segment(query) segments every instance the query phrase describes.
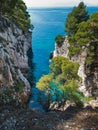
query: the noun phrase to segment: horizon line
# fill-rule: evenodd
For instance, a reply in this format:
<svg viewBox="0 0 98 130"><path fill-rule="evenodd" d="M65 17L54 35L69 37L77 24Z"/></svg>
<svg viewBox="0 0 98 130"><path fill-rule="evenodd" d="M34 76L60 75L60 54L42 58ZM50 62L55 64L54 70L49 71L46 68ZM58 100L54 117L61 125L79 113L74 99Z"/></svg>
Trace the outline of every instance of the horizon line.
<svg viewBox="0 0 98 130"><path fill-rule="evenodd" d="M27 6L27 8L61 8L72 7L76 7L74 6L34 6L36 7L32 6ZM88 7L98 7L98 5L87 5L89 6L85 6Z"/></svg>

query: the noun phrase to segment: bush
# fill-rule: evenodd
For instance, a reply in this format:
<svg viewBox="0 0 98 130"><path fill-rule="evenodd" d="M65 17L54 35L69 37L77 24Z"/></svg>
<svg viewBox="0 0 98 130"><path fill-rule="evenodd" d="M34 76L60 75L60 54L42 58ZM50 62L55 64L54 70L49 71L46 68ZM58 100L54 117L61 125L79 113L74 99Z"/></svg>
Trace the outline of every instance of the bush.
<svg viewBox="0 0 98 130"><path fill-rule="evenodd" d="M14 22L21 30L22 28L23 33L24 32L27 30L32 28L32 25L30 23L30 16L27 11L27 9L25 3L21 0L7 0L3 1L5 0L0 0L0 5L1 9L0 7L0 12L4 18L5 17L9 20L12 22L10 23Z"/></svg>
<svg viewBox="0 0 98 130"><path fill-rule="evenodd" d="M81 106L82 105L82 101L83 95L78 91L78 87L77 80L79 80L79 76L77 74L79 66L79 64L77 63L72 62L65 58L61 56L57 56L59 57L54 57L52 60L52 62L50 66L51 72L51 74L45 75L41 77L39 81L38 81L36 85L38 89L44 92L45 98L45 102L48 102L48 104L54 101L61 101L61 103L65 102L67 100L71 100L75 102L78 106Z"/></svg>
<svg viewBox="0 0 98 130"><path fill-rule="evenodd" d="M15 86L14 87L14 88L16 92L20 92L21 93L22 92L24 88L24 84L23 81L19 80L18 80Z"/></svg>
<svg viewBox="0 0 98 130"><path fill-rule="evenodd" d="M55 41L59 47L62 46L63 43L65 38L60 35L58 35L57 37L56 35Z"/></svg>
<svg viewBox="0 0 98 130"><path fill-rule="evenodd" d="M62 67L61 67L63 63L67 64L68 61L69 60L61 56L56 56L58 57L54 57L52 60L51 64L50 65L50 69L54 76L56 76L62 73Z"/></svg>
<svg viewBox="0 0 98 130"><path fill-rule="evenodd" d="M83 101L84 97L83 94L78 91L78 85L75 80L71 80L67 82L64 87L64 92L65 94L64 99L65 101L68 100L74 101L78 106L82 106L83 105Z"/></svg>
<svg viewBox="0 0 98 130"><path fill-rule="evenodd" d="M52 79L52 75L44 75L44 77L43 75L37 83L36 86L39 90L43 91L47 91L45 90L50 88L50 83Z"/></svg>

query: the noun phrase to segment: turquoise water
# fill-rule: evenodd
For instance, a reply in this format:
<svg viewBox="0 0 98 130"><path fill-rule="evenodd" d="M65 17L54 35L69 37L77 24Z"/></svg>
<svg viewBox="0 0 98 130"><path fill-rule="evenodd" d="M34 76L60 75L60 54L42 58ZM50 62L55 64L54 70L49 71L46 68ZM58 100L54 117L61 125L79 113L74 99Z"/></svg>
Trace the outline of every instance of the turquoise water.
<svg viewBox="0 0 98 130"><path fill-rule="evenodd" d="M63 9L59 8L60 9L54 8L50 8L46 9L31 9L29 10L31 18L32 23L34 26L35 27L33 31L32 38L33 36L32 44L34 57L33 58L33 62L35 63L34 74L37 82L38 80L43 74L47 74L49 71L49 60L50 52L54 50L54 45L55 41L54 40L55 36L59 34L64 35L64 24L67 14L70 12L71 8L67 8Z"/></svg>
<svg viewBox="0 0 98 130"><path fill-rule="evenodd" d="M64 7L66 8L38 8L36 9L32 8L27 10L29 11L31 18L31 22L34 26L34 29L32 35L32 45L34 57L33 58L33 63L35 64L34 71L34 76L36 80L35 82L35 84L37 80L38 81L41 76L48 73L49 71L49 60L50 52L54 50L54 45L55 41L54 40L56 35L61 34L61 35L65 35L64 28L65 30L64 24L66 20L66 18L68 14L72 9L73 8L66 7L68 8ZM93 12L94 12L98 11L98 7L89 7L87 8L90 14ZM37 94L35 88L32 88L32 90L35 94L35 97L33 93L33 98L32 96L31 101L35 99L37 100L36 97ZM32 108L32 105L31 106Z"/></svg>
<svg viewBox="0 0 98 130"><path fill-rule="evenodd" d="M55 41L54 40L55 36L59 34L64 35L65 35L64 28L65 30L64 23L68 14L72 9L73 8L64 7L66 8L42 8L32 9L34 8L29 9L29 12L31 17L31 21L35 28L34 28L32 36L33 40L32 38L33 55L34 53L33 62L35 63L34 74L37 82L38 80L43 74L47 74L49 71L49 58L50 52L54 50L54 45ZM93 12L98 11L98 7L89 7L87 8L90 14Z"/></svg>

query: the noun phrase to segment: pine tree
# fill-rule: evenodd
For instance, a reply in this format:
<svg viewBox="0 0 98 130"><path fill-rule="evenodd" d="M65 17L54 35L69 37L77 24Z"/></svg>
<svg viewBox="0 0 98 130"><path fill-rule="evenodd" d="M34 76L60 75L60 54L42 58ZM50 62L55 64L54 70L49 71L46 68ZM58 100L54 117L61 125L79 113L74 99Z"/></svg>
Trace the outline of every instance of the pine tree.
<svg viewBox="0 0 98 130"><path fill-rule="evenodd" d="M65 30L68 34L69 35L73 35L77 32L78 26L78 24L84 21L87 21L89 19L88 10L87 12L86 7L83 2L80 2L78 6L73 8L72 12L68 14L68 16L65 24L66 30Z"/></svg>

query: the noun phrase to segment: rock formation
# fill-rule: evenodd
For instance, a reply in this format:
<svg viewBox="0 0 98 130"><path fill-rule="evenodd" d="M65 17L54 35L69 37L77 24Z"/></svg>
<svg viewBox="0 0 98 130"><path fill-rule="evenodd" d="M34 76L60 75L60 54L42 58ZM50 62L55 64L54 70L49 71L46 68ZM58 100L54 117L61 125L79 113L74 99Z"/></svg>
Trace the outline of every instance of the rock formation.
<svg viewBox="0 0 98 130"><path fill-rule="evenodd" d="M94 96L97 97L98 95L98 42L94 43L90 42L92 43L86 44L86 46L83 46L79 54L74 55L73 57L69 57L68 54L69 51L68 48L69 45L67 35L64 42L62 45L62 46L59 47L58 44L55 44L55 49L53 53L54 58L56 56L63 56L74 62L78 62L80 66L78 72L78 74L82 79L81 83L79 83L80 88L79 88L81 92L83 92L84 95L88 97L90 96ZM87 48L93 44L94 46L94 50L95 54L94 55L92 64L88 66L86 64L86 58L88 57Z"/></svg>
<svg viewBox="0 0 98 130"><path fill-rule="evenodd" d="M14 23L10 24L7 19L2 18L2 20L0 20L0 25L2 25L0 28L0 96L1 102L3 99L5 103L10 102L10 100L17 99L19 99L16 101L23 102L21 103L27 102L30 92L31 89L30 84L26 77L27 77L27 73L29 68L28 63L28 58L27 53L28 51L31 47L31 35L29 31L24 33L23 34L22 30L17 27ZM9 95L11 96L6 96Z"/></svg>

